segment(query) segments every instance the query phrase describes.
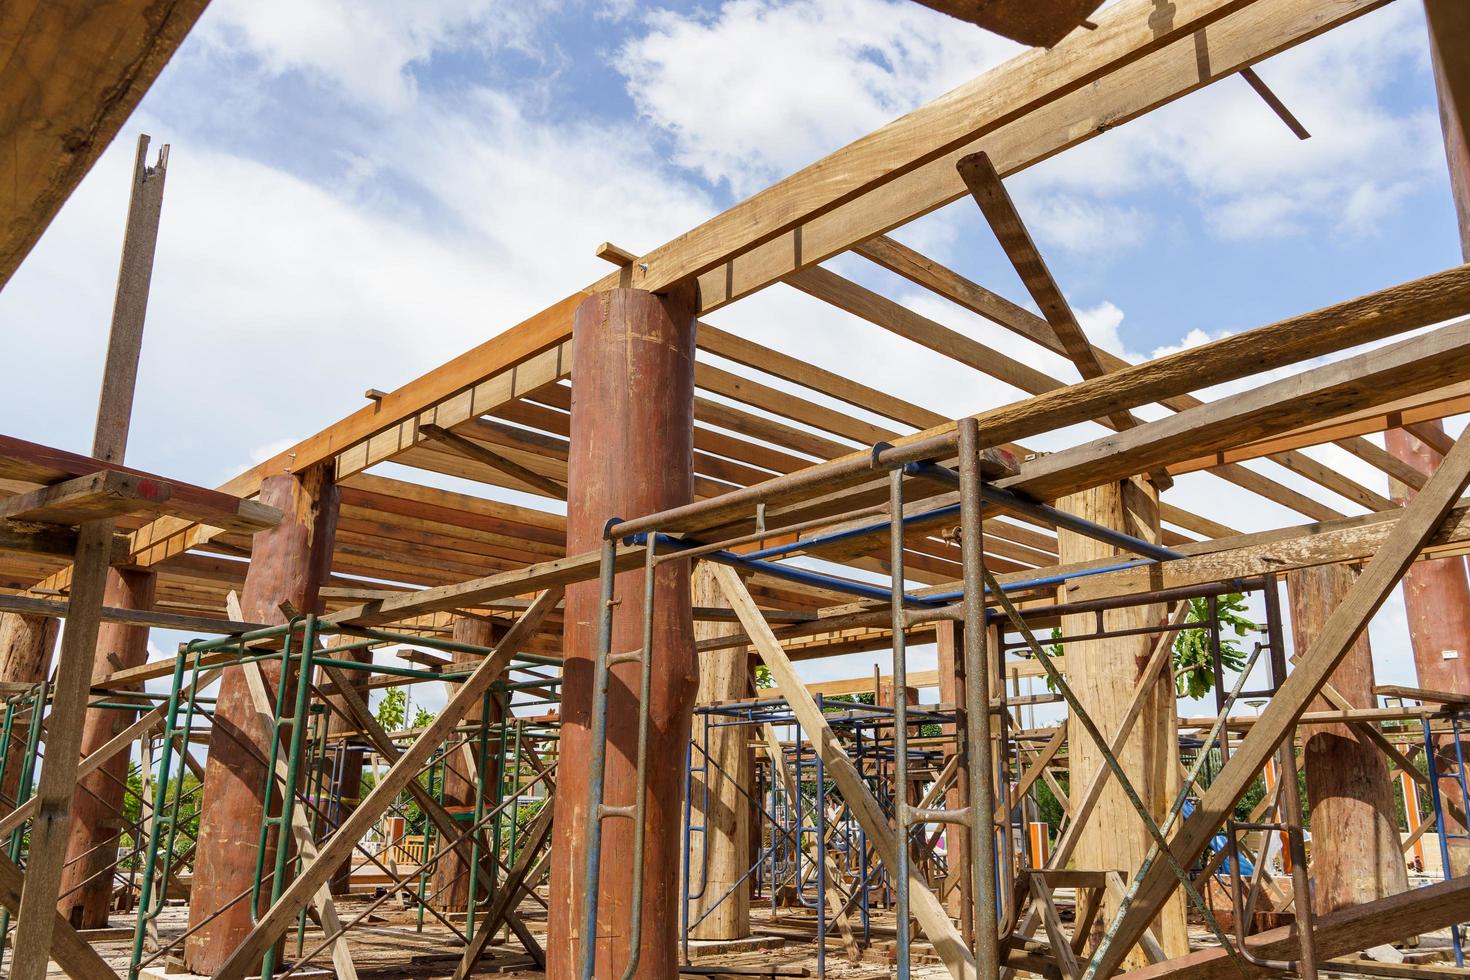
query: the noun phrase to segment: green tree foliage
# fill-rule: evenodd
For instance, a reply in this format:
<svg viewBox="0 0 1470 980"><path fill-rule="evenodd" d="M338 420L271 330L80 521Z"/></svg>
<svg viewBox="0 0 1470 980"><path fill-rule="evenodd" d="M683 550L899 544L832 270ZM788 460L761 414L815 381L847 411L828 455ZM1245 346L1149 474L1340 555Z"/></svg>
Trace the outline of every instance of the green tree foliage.
<svg viewBox="0 0 1470 980"><path fill-rule="evenodd" d="M377 722L387 731L391 732L399 730L405 721L408 703L407 691L401 687L393 687L386 691L374 712Z"/></svg>
<svg viewBox="0 0 1470 980"><path fill-rule="evenodd" d="M1181 631L1175 641L1173 651L1177 692L1182 697L1199 699L1214 687L1214 670L1208 629L1190 629ZM1246 614L1245 597L1240 593L1231 593L1217 598L1216 610L1221 625L1220 658L1223 669L1236 673L1244 668L1246 656L1237 639L1259 628ZM1210 619L1209 601L1205 598L1191 599L1186 623L1206 623Z"/></svg>

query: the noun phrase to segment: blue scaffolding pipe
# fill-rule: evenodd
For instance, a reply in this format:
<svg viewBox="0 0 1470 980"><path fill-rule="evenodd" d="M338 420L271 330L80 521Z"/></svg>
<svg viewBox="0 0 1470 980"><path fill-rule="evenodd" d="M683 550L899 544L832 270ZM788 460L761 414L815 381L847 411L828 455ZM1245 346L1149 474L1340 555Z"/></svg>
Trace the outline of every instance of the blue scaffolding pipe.
<svg viewBox="0 0 1470 980"><path fill-rule="evenodd" d="M761 560L726 550L706 553L705 558L794 582L823 588L865 598L886 602L891 600L891 589L856 582L812 570L788 567L775 562ZM1073 572L1002 584L1004 592L1021 591L1060 584L1077 578L1117 571L1152 563L1150 559L1137 559L1115 564ZM905 603L928 608L938 608L958 602L963 596L963 592L956 591L922 596L905 594ZM674 549L700 547L699 542L675 538L659 533L656 542ZM647 534L641 532L626 539L628 544L637 546L647 544Z"/></svg>
<svg viewBox="0 0 1470 980"><path fill-rule="evenodd" d="M982 483L980 493L983 501L1003 506L1037 518L1045 522L1156 560L1168 560L1184 557L1181 553L1104 526L993 485ZM931 462L907 463L903 468L906 475L933 478L948 483L958 484L958 473Z"/></svg>

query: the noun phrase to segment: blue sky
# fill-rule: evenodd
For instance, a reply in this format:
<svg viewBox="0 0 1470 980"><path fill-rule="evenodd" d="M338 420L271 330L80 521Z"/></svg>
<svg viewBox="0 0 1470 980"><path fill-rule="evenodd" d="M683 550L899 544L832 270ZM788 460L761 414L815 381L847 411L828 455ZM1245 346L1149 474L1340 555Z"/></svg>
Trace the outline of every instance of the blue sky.
<svg viewBox="0 0 1470 980"><path fill-rule="evenodd" d="M0 298L0 324L19 371L1 393L10 433L72 449L87 446L94 409L89 396L101 367L134 140L140 130L173 147L129 463L212 485L361 406L364 388L391 389L605 273L592 250L606 239L638 252L657 245L746 195L1017 53L1018 47L903 0L742 0L666 6L607 0L396 2L215 0L170 66ZM1014 177L1009 184L1058 279L1096 341L1135 358L1244 329L1459 263L1419 5L1402 1L1261 65L1258 70L1315 135L1299 143L1240 79L1229 79ZM1016 393L778 286L710 320L953 416L1013 398ZM898 236L1019 302L1026 296L973 205L964 200L901 230ZM1071 368L855 259L843 259L841 270L933 317L1070 380ZM1207 480L1182 480L1176 501L1246 530L1295 518ZM1402 650L1390 607L1374 635ZM1324 458L1381 487L1381 479L1325 452Z"/></svg>

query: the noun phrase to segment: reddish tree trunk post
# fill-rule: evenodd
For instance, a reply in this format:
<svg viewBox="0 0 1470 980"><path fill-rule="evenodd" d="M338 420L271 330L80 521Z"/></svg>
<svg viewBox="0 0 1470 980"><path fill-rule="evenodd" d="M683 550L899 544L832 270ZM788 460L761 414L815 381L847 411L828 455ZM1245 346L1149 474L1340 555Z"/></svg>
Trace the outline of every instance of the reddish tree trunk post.
<svg viewBox="0 0 1470 980"><path fill-rule="evenodd" d="M1470 693L1470 584L1463 556L1425 560L1414 563L1403 578L1402 589L1419 687L1458 694ZM1428 475L1438 468L1442 455L1404 429L1389 429L1384 436L1388 452ZM1453 874L1470 873L1470 845L1454 836L1448 841ZM1459 766L1452 739L1441 739L1436 757L1441 773L1453 773ZM1439 786L1448 801L1462 808L1465 804L1457 780L1445 778ZM1414 497L1414 490L1392 479L1389 484L1394 501L1404 506ZM1447 811L1445 817L1451 834L1459 835L1465 832ZM1442 429L1440 422L1424 423Z"/></svg>
<svg viewBox="0 0 1470 980"><path fill-rule="evenodd" d="M660 296L634 289L614 289L588 298L578 309L574 320L568 554L599 549L607 520L614 517L632 518L691 501L695 296L692 288ZM643 923L637 977L661 980L676 976L684 771L697 678L690 599L690 569L674 561L660 567L655 583L654 660L645 819L646 835L642 909L632 909L634 824L616 818L604 822L597 930L597 976L620 976L629 960L630 928L636 915ZM548 979L565 980L575 975L582 919L582 883L588 814L592 677L599 609L599 583L591 581L567 588L565 614L565 665L548 940ZM609 697L604 802L612 806L634 804L639 665L630 662L613 668ZM634 569L616 577L612 648L617 653L642 647L643 571Z"/></svg>
<svg viewBox="0 0 1470 980"><path fill-rule="evenodd" d="M477 783L472 777L474 767L478 765L478 737L472 734L465 748L455 748L445 760L442 802L447 811L456 817L462 831L472 823ZM468 905L470 879L469 864L450 841L441 839L439 860L431 877L430 892L436 907L450 911L464 911ZM476 617L462 616L454 620L452 636L455 642L487 647L495 645L494 626L490 621ZM499 774L498 737L491 740L484 773L486 809L494 805L493 787ZM477 664L483 659L474 653L457 652L453 658L456 664ZM481 707L477 706L466 713L461 725L477 726L481 718ZM492 694L488 723L494 725L500 720L501 712L496 695ZM477 897L485 898L484 888L478 888Z"/></svg>
<svg viewBox="0 0 1470 980"><path fill-rule="evenodd" d="M124 820L125 787L132 755L125 750L80 780L72 804L72 820L58 909L77 928L104 928L107 924L115 878L110 867L116 862ZM147 661L148 628L103 622L99 631L93 670L94 680L120 669L136 667ZM103 604L110 607L144 611L152 607L157 574L144 569L110 569ZM92 709L85 716L81 750L83 757L97 750L136 719L136 711Z"/></svg>
<svg viewBox="0 0 1470 980"><path fill-rule="evenodd" d="M1302 727L1306 783L1313 829L1312 848L1314 913L1323 914L1392 895L1407 889L1407 872L1400 845L1393 787L1385 758L1379 749L1342 724ZM1343 564L1299 568L1287 575L1294 646L1299 656L1309 648L1328 616L1339 605L1353 584L1355 573ZM1373 706L1374 667L1367 633L1361 635L1331 676L1330 683L1354 707ZM1320 696L1308 710L1335 710L1335 706Z"/></svg>
<svg viewBox="0 0 1470 980"><path fill-rule="evenodd" d="M185 941L185 968L191 972L212 975L251 930L253 917L249 897L256 867L269 746L260 728L242 669L230 667L221 683L206 769L195 870L190 897L190 928L219 913ZM273 624L284 623L283 601L302 614L319 610L318 590L329 568L338 494L325 470L315 468L299 475L268 476L262 483L260 502L280 509L285 515L279 525L254 536L251 561L241 597L241 611L246 621ZM281 680L278 662L261 661L270 698ZM262 890L262 914L270 891L268 883ZM265 867L270 869L273 859L268 852Z"/></svg>
<svg viewBox="0 0 1470 980"><path fill-rule="evenodd" d="M11 683L36 684L45 679L48 674L59 631L59 619L14 613L0 614L0 681ZM29 715L13 723L11 739L6 755L3 779L0 783L0 807L7 812L14 807L24 764L29 732Z"/></svg>

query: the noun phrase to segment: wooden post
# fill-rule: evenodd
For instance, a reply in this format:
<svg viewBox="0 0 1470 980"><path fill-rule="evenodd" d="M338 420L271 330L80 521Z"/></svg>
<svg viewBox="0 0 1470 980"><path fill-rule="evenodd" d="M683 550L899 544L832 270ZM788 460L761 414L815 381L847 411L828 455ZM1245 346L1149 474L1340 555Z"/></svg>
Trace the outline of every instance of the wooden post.
<svg viewBox="0 0 1470 980"><path fill-rule="evenodd" d="M498 776L498 761L493 743L486 761L486 772L475 773L478 762L478 740L476 736L463 746L448 753L445 764L442 800L445 809L467 828L470 824L475 803L477 780L485 781L487 809L494 805L493 787ZM431 876L430 890L435 906L444 910L459 911L466 909L469 897L470 868L459 850L454 849L441 856ZM494 626L489 620L470 616L459 616L453 622L453 640L486 648L494 646ZM470 707L462 723L466 726L477 726L481 719L482 705ZM470 653L455 653L454 663L476 665L484 658ZM488 722L493 725L500 720L500 710L493 694ZM441 847L447 847L448 841L441 841ZM479 898L486 897L481 889Z"/></svg>
<svg viewBox="0 0 1470 980"><path fill-rule="evenodd" d="M0 614L0 681L11 683L35 684L45 679L49 672L60 624L59 619L16 613ZM7 811L14 806L25 756L30 720L27 716L13 724L5 765L3 781L0 785L0 802Z"/></svg>
<svg viewBox="0 0 1470 980"><path fill-rule="evenodd" d="M705 770L691 775L691 824L705 826L704 834L692 834L689 855L690 904L688 911L691 937L704 940L734 940L750 936L750 826L751 804L743 793L754 790L754 754L749 742L753 731L743 726L718 726L716 718L697 717L693 723L691 758L693 767ZM750 658L744 646L706 652L699 659L698 704L750 697ZM693 573L693 604L697 607L729 607L710 570L702 563ZM695 624L695 640L713 639L739 632L733 623L702 621Z"/></svg>
<svg viewBox="0 0 1470 980"><path fill-rule="evenodd" d="M696 296L691 287L661 296L635 289L615 289L591 296L578 307L574 320L571 449L568 472L568 554L599 548L609 518L638 516L692 501L693 374ZM630 909L633 877L626 861L633 847L633 821L613 819L603 825L596 975L620 976L629 958L629 929L635 916L643 921L637 978L664 978L676 975L684 768L697 683L688 565L670 562L659 569L655 590L654 664L644 821L646 827L643 908ZM561 740L548 929L548 977L560 980L574 975L582 916L582 875L588 814L592 676L599 601L597 581L587 581L567 588ZM634 805L639 664L626 662L611 669L603 802L611 806ZM642 647L643 573L638 569L617 576L612 641L614 653Z"/></svg>
<svg viewBox="0 0 1470 980"><path fill-rule="evenodd" d="M215 729L206 766L195 871L190 896L190 927L216 916L186 940L184 959L189 972L213 975L254 926L248 894L256 868L269 743L262 734L243 670L227 670L216 705ZM279 525L254 536L250 566L241 595L241 612L249 622L285 623L282 602L303 613L318 610L318 590L329 566L337 507L337 490L322 467L297 475L268 476L262 483L260 502L279 508L285 516ZM272 700L282 679L278 662L266 661L261 665ZM262 912L269 900L270 888L262 889Z"/></svg>
<svg viewBox="0 0 1470 980"><path fill-rule="evenodd" d="M80 779L72 804L73 815L58 911L80 930L107 927L115 881L111 866L116 862L124 820L124 790L129 772L130 752L121 752L100 768ZM93 668L94 678L121 669L140 666L147 661L149 628L105 622L100 629ZM104 604L109 607L147 611L152 607L157 574L141 569L114 569L109 572ZM90 709L85 716L81 752L90 756L136 720L137 711Z"/></svg>
<svg viewBox="0 0 1470 980"><path fill-rule="evenodd" d="M1125 718L1135 690L1152 651L1153 640L1147 635L1065 643L1068 681L1101 732L1116 732ZM1161 671L1126 743L1115 755L1156 820L1161 822L1180 786L1177 723L1172 671ZM1125 880L1131 879L1149 852L1153 840L1115 780L1104 787L1091 817L1081 830L1075 860L1081 870L1121 871ZM1153 542L1159 541L1160 523L1157 492L1147 480L1133 479L1105 484L1058 500L1057 507L1096 523ZM1075 718L1068 723L1070 785L1082 787L1105 765L1102 755ZM1188 953L1184 896L1176 893L1162 908L1152 930L1169 956ZM1115 547L1067 530L1058 530L1058 560L1063 565L1121 554ZM1104 613L1105 628L1117 630L1164 624L1166 613L1161 606L1132 606ZM1084 634L1095 630L1095 619L1090 613L1062 618L1063 635ZM1148 962L1141 949L1133 949L1126 963L1139 968ZM1118 906L1110 895L1105 907L1109 919Z"/></svg>
<svg viewBox="0 0 1470 980"><path fill-rule="evenodd" d="M1331 829L1313 834L1312 859L1314 884L1313 911L1325 913L1386 897L1407 889L1407 875L1400 844L1392 782L1383 752L1347 725L1320 725L1302 729L1306 781L1313 827ZM1332 610L1344 600L1357 574L1343 564L1331 564L1295 570L1287 575L1294 646L1299 654L1309 649ZM1356 708L1373 707L1374 668L1367 631L1354 643L1331 676L1330 685ZM1331 710L1336 707L1319 696L1314 710ZM1282 791L1295 792L1289 785Z"/></svg>
<svg viewBox="0 0 1470 980"><path fill-rule="evenodd" d="M963 647L963 624L945 620L936 625L937 653L940 702L955 705L957 724L945 726L945 735L956 738L953 751L962 753L965 742L965 685ZM946 906L950 914L958 918L965 942L973 942L973 916L971 912L971 865L968 827L958 824L945 826L947 871L945 888L949 891ZM962 759L956 771L954 783L947 792L945 808L960 809L969 803L968 768Z"/></svg>
<svg viewBox="0 0 1470 980"><path fill-rule="evenodd" d="M48 719L47 758L36 792L38 811L31 830L27 871L21 889L12 976L15 980L43 980L56 920L55 908L59 891L81 744L83 720L100 624L100 614L110 561L114 521L105 518L81 524L75 556L67 620ZM139 136L128 214L91 455L107 463L122 463L126 450L167 162L167 145L161 150L156 167L147 167L148 136Z"/></svg>

